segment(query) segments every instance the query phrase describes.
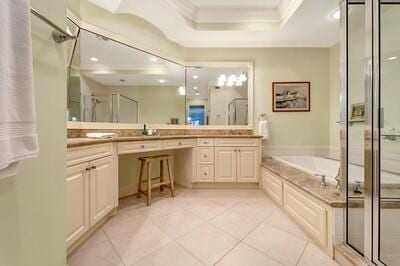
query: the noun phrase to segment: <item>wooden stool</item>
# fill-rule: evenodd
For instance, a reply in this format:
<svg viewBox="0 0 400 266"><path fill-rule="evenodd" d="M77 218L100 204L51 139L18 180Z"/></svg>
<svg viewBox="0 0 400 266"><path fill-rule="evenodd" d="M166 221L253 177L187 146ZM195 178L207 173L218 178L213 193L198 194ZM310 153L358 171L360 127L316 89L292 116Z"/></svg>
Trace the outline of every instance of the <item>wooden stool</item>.
<svg viewBox="0 0 400 266"><path fill-rule="evenodd" d="M160 191L163 191L164 186L169 186L171 191L171 196L175 198L174 183L173 176L171 168L171 163L172 155L154 155L156 156L140 157L139 159L141 162L139 181L138 187L137 198L140 198L141 194L147 195L147 206L151 206L152 194L152 189L160 187ZM152 162L157 162L158 160L160 163L160 177L151 177L151 168ZM168 180L166 181L163 179L165 178L164 173L164 162L166 162L168 173ZM147 182L147 191L142 191L142 184ZM147 175L146 180L143 180L144 171L147 166ZM159 178L159 182L155 184L152 183L153 180L158 180Z"/></svg>

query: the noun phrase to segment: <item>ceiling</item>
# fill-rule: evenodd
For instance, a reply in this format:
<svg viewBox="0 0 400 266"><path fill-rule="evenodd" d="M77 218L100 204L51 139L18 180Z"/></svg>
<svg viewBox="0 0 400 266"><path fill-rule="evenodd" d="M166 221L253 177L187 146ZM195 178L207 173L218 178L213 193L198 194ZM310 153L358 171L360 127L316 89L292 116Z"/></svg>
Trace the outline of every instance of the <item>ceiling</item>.
<svg viewBox="0 0 400 266"><path fill-rule="evenodd" d="M332 18L332 14L338 9L338 0L332 0L192 0L87 0L90 2L110 12L117 14L131 14L142 18L161 30L167 38L185 47L329 47L337 43L339 39L339 21Z"/></svg>

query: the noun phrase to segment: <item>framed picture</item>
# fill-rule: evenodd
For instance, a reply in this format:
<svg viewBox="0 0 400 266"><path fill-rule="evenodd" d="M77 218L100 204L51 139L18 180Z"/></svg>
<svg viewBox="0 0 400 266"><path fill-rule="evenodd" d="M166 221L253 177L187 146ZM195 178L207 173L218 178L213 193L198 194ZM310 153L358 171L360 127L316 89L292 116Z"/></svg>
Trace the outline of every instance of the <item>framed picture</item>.
<svg viewBox="0 0 400 266"><path fill-rule="evenodd" d="M273 82L273 86L272 90L273 94L273 112L309 112L311 104L310 100L310 92L311 82Z"/></svg>
<svg viewBox="0 0 400 266"><path fill-rule="evenodd" d="M365 105L366 104L362 103L351 104L351 113L350 122L363 122L365 119Z"/></svg>

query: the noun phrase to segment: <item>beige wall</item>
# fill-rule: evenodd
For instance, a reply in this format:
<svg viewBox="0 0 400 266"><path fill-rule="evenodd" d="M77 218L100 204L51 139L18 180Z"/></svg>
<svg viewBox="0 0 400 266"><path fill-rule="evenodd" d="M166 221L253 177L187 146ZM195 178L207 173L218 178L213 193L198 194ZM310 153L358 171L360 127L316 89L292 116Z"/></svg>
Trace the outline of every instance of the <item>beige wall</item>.
<svg viewBox="0 0 400 266"><path fill-rule="evenodd" d="M63 45L56 44L51 37L52 29L36 18L32 18L32 26L34 65L34 77L37 117L37 130L39 137L40 153L39 157L22 162L17 176L0 181L0 266L64 266L66 253L65 249L66 221L65 199L66 157L66 77L65 56ZM32 6L47 17L56 22L60 27L64 27L65 21L66 4L64 0L55 1L45 0L31 0Z"/></svg>
<svg viewBox="0 0 400 266"><path fill-rule="evenodd" d="M329 49L323 48L270 48L248 49L220 48L222 49L186 49L185 58L189 61L254 61L254 122L256 126L259 115L264 112L267 113L270 124L270 140L266 141L264 145L279 147L289 146L294 147L326 147L329 142ZM311 81L312 86L311 91L311 112L299 113L273 113L271 105L272 101L272 81Z"/></svg>
<svg viewBox="0 0 400 266"><path fill-rule="evenodd" d="M329 78L329 141L329 146L336 158L337 158L339 150L340 144L340 123L338 123L340 120L340 45L339 43L329 49L329 61L330 65L329 70L330 71Z"/></svg>

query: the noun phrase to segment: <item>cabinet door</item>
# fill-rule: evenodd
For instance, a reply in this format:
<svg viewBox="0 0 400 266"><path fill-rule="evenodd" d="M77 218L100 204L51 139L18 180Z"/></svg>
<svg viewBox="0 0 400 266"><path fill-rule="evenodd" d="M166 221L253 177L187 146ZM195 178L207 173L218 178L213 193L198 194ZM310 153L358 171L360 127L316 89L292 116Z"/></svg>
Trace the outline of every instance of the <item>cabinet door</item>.
<svg viewBox="0 0 400 266"><path fill-rule="evenodd" d="M237 147L237 182L258 182L259 170L260 167L259 162L259 152L257 147Z"/></svg>
<svg viewBox="0 0 400 266"><path fill-rule="evenodd" d="M66 241L68 246L81 237L89 228L89 163L84 163L74 166L67 168L66 191L66 198L67 220L67 237Z"/></svg>
<svg viewBox="0 0 400 266"><path fill-rule="evenodd" d="M92 227L95 224L105 216L113 207L113 170L112 157L111 156L100 159L91 162L90 179L90 223Z"/></svg>
<svg viewBox="0 0 400 266"><path fill-rule="evenodd" d="M236 154L237 149L234 147L216 147L215 150L215 182L236 182Z"/></svg>

